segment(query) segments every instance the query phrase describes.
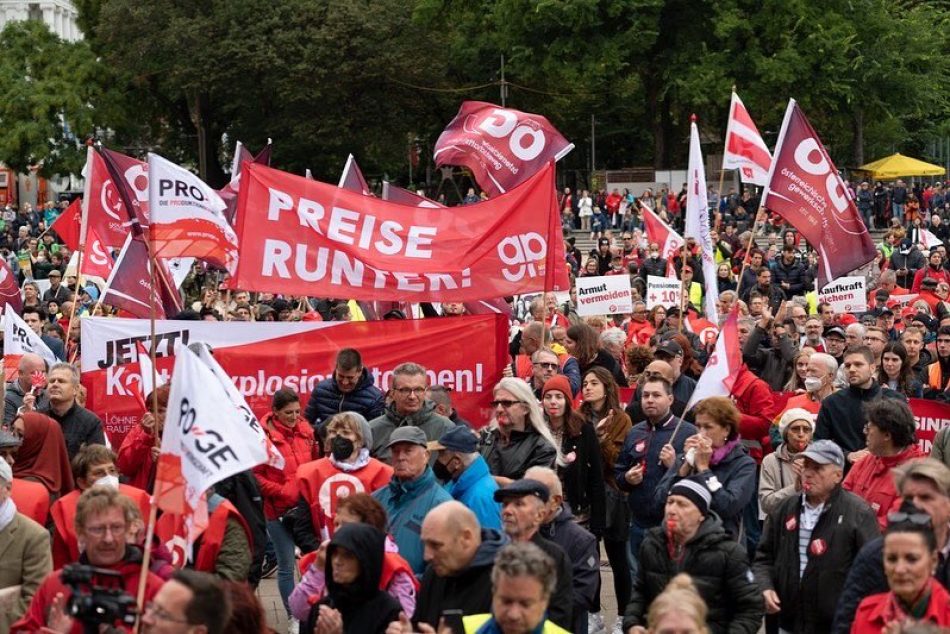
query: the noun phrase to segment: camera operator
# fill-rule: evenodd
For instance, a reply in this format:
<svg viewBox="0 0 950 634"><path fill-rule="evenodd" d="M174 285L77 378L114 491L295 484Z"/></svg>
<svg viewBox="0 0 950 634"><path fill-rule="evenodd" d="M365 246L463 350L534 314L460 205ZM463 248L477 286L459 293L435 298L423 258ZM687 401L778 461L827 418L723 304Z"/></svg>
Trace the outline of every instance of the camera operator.
<svg viewBox="0 0 950 634"><path fill-rule="evenodd" d="M123 590L133 598L137 590L143 554L140 549L125 542L133 520L131 506L120 492L109 487L95 486L81 494L76 510L75 527L81 554L78 563L115 572L122 577L94 576L90 585ZM37 591L25 615L12 626L11 632L28 633L50 631L77 634L84 632L84 623L67 615L67 605L73 591L61 580L62 569L48 575ZM145 595L146 601L152 600L163 583L159 577L148 572ZM122 631L131 631L131 627L123 627Z"/></svg>

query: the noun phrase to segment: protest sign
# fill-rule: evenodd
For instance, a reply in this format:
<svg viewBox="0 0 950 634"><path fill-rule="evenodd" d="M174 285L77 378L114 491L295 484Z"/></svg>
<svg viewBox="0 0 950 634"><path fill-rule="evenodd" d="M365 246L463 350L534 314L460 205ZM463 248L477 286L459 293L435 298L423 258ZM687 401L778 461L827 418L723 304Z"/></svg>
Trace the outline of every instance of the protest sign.
<svg viewBox="0 0 950 634"><path fill-rule="evenodd" d="M576 279L577 297L577 312L579 316L617 314L627 314L632 312L632 293L629 275L612 275L608 276L580 277Z"/></svg>
<svg viewBox="0 0 950 634"><path fill-rule="evenodd" d="M681 299L681 283L679 279L654 276L647 276L647 283L646 305L648 310L656 306L670 307L673 306L679 307Z"/></svg>
<svg viewBox="0 0 950 634"><path fill-rule="evenodd" d="M834 280L818 292L818 301L830 304L836 314L853 313L860 313L868 311L866 287L866 279L862 276L854 276L850 277L841 277Z"/></svg>

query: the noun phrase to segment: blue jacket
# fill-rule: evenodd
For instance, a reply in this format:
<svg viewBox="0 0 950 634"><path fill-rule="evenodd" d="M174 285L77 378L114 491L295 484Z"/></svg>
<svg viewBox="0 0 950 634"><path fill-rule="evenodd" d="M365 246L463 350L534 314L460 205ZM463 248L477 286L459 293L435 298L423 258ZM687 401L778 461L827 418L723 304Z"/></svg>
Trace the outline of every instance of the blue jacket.
<svg viewBox="0 0 950 634"><path fill-rule="evenodd" d="M385 401L383 392L373 384L372 377L364 367L363 373L356 387L352 392L345 394L340 391L333 375L317 384L313 391L307 404L304 416L314 427L322 426L327 420L335 414L346 411L352 411L360 413L369 421L383 414L385 407Z"/></svg>
<svg viewBox="0 0 950 634"><path fill-rule="evenodd" d="M447 484L446 488L453 498L461 502L477 516L479 523L482 528L501 530L500 504L495 501L493 496L498 486L491 474L486 461L480 455L462 472L457 480Z"/></svg>
<svg viewBox="0 0 950 634"><path fill-rule="evenodd" d="M680 420L669 413L664 422L654 427L648 421L643 421L633 426L626 436L623 447L615 463L614 471L616 483L621 490L629 492L628 501L633 518L639 526L646 528L659 525L663 517L666 495L656 495L658 485L667 471L660 463L659 456L662 447L670 442L673 432ZM672 443L677 454L682 453L685 439L697 433L695 426L683 421ZM645 463L644 481L638 486L632 486L626 482L625 475L627 471L640 461Z"/></svg>
<svg viewBox="0 0 950 634"><path fill-rule="evenodd" d="M451 495L440 486L429 466L416 480L405 482L394 477L388 485L377 490L372 495L386 510L389 523L389 531L399 548L399 553L409 564L417 577L421 577L426 567L421 539L421 528L423 520L430 510L441 503L452 500Z"/></svg>

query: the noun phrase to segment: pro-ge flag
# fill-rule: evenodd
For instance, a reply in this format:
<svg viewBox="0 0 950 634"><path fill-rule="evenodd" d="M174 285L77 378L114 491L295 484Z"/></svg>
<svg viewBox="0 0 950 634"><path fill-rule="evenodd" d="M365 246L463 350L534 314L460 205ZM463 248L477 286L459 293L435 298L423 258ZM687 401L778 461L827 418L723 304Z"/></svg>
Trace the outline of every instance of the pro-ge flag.
<svg viewBox="0 0 950 634"><path fill-rule="evenodd" d="M717 269L713 254L713 250L710 232L707 202L707 192L705 174L699 140L698 128L694 117L691 125L690 148L688 170L688 183L685 220L686 238L694 237L700 247L705 287L704 298L704 309L707 319L715 323L719 321L717 305L718 299Z"/></svg>
<svg viewBox="0 0 950 634"><path fill-rule="evenodd" d="M832 280L858 268L871 261L876 255L875 248L866 226L837 170L813 128L794 100L790 98L776 147L768 184L762 200L762 206L778 213L798 230L819 254L817 288L823 288Z"/></svg>
<svg viewBox="0 0 950 634"><path fill-rule="evenodd" d="M151 152L148 156L149 184L149 205L150 221L155 247L155 257L167 258L191 256L227 270L233 275L237 267L238 255L237 237L224 215L226 204L218 193L189 171Z"/></svg>
<svg viewBox="0 0 950 634"><path fill-rule="evenodd" d="M689 411L692 407L705 398L716 396L726 397L730 394L742 362L741 353L738 340L738 313L735 307L727 318L717 338L714 352L709 358L705 367L699 379L685 411Z"/></svg>
<svg viewBox="0 0 950 634"><path fill-rule="evenodd" d="M59 361L50 349L30 327L15 311L9 302L4 311L4 369L8 382L16 374L19 362L23 355L27 353L33 353L42 357L50 367Z"/></svg>
<svg viewBox="0 0 950 634"><path fill-rule="evenodd" d="M739 169L741 182L763 186L767 184L772 157L755 124L738 95L733 91L730 107L723 158L723 169Z"/></svg>

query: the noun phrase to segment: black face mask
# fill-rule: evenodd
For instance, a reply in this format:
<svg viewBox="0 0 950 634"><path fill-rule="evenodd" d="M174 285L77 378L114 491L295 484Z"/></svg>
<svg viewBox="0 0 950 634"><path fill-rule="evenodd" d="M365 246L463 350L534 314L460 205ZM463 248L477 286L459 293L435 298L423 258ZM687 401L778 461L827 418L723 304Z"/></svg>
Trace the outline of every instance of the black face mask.
<svg viewBox="0 0 950 634"><path fill-rule="evenodd" d="M446 465L436 460L433 464L432 469L435 476L442 482L446 482L452 479L452 474Z"/></svg>
<svg viewBox="0 0 950 634"><path fill-rule="evenodd" d="M347 438L340 436L335 436L331 441L331 453L335 460L340 462L349 458L352 454L354 450L354 442Z"/></svg>

